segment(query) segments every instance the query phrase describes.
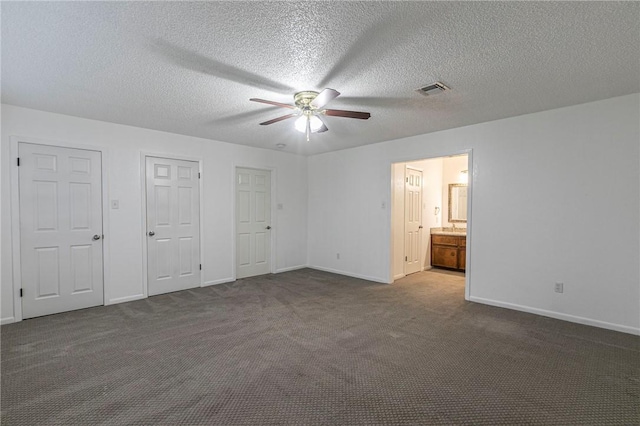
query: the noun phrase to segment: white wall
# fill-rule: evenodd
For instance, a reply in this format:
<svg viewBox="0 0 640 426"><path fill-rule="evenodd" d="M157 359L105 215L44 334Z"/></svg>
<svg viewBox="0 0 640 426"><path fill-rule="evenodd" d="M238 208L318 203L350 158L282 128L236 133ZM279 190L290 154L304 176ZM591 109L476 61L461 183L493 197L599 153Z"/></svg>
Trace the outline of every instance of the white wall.
<svg viewBox="0 0 640 426"><path fill-rule="evenodd" d="M390 210L380 206L390 205L391 185L391 163L454 154L473 149L472 208L468 244L470 300L518 309L569 320L640 334L640 213L639 132L640 94L616 98L314 156L309 158L309 266L384 282L391 281L391 255ZM553 293L555 281L564 281L564 294ZM341 260L336 259L335 252L341 252Z"/></svg>
<svg viewBox="0 0 640 426"><path fill-rule="evenodd" d="M545 315L640 334L640 166L640 94L585 104L305 158L293 155L9 106L2 106L1 191L2 198L0 316L6 321L13 317L9 199L9 178L14 159L9 155L9 139L12 134L109 148L109 198L120 200L120 209L108 211L111 274L107 278L111 301L140 295L142 283L142 245L140 151L203 157L204 161L204 231L203 273L207 284L233 279L232 234L233 164L277 169L276 202L285 206L276 216L277 269L282 270L307 264L311 266L388 283L391 278L391 234L390 229L391 163L473 151L472 212L468 242L470 299ZM565 293L553 293L554 281L564 281Z"/></svg>
<svg viewBox="0 0 640 426"><path fill-rule="evenodd" d="M140 297L143 292L142 252L144 233L142 226L141 151L203 158L204 246L202 260L205 285L233 280L234 273L232 257L233 229L234 165L262 168L274 168L277 178L275 191L276 203L283 204L283 210L277 210L274 225L277 271L304 266L307 260L307 161L305 157L270 150L253 148L139 128L2 105L2 180L1 195L3 202L1 256L1 288L0 316L6 323L14 317L13 302L11 256L11 219L9 214L10 184L10 172L15 160L10 154L10 136L32 137L75 144L106 147L108 151L108 183L109 199L119 199L120 209L108 211L109 233L105 239L110 255L110 274L105 277L106 304Z"/></svg>

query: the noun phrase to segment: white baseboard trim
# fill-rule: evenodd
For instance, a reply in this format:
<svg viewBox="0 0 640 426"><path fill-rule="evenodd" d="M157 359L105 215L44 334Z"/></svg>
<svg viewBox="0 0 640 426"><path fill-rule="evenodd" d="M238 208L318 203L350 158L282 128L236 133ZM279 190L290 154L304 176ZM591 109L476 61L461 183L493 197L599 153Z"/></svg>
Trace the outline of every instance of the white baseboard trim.
<svg viewBox="0 0 640 426"><path fill-rule="evenodd" d="M146 298L146 296L142 294L138 294L136 295L128 296L111 299L106 303L105 302L105 306L110 305L128 302L142 299Z"/></svg>
<svg viewBox="0 0 640 426"><path fill-rule="evenodd" d="M348 272L334 269L315 266L307 266L308 268L338 274L347 276L366 280L386 284L390 284L387 279L383 279L376 277L368 276L359 274L355 274Z"/></svg>
<svg viewBox="0 0 640 426"><path fill-rule="evenodd" d="M303 269L309 267L306 265L298 265L296 266L281 268L276 270L275 273L281 273L286 272Z"/></svg>
<svg viewBox="0 0 640 426"><path fill-rule="evenodd" d="M580 324L602 328L640 336L640 328L631 327L577 316L526 306L472 296L468 299L473 302L504 308L530 313L552 318Z"/></svg>
<svg viewBox="0 0 640 426"><path fill-rule="evenodd" d="M11 316L13 317L9 317L1 318L0 321L0 325L3 325L13 323L15 322L15 317Z"/></svg>
<svg viewBox="0 0 640 426"><path fill-rule="evenodd" d="M231 278L225 278L217 280L209 281L204 282L202 286L202 287L206 287L208 286L222 284L236 281L235 278L229 277Z"/></svg>
<svg viewBox="0 0 640 426"><path fill-rule="evenodd" d="M393 278L394 281L405 277L408 275L401 273L396 275ZM419 272L423 272L432 269L432 267L431 266L427 266L425 267L421 267Z"/></svg>

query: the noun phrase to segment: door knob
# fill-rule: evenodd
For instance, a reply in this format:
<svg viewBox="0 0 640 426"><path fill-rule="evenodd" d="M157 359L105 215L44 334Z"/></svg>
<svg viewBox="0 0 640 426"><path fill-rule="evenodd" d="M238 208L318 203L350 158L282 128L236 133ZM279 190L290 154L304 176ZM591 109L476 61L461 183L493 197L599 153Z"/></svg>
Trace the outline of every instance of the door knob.
<svg viewBox="0 0 640 426"><path fill-rule="evenodd" d="M155 232L153 231L149 231L148 234L150 237L154 236L155 234Z"/></svg>
<svg viewBox="0 0 640 426"><path fill-rule="evenodd" d="M271 229L271 226L267 226L266 229L269 230Z"/></svg>
<svg viewBox="0 0 640 426"><path fill-rule="evenodd" d="M419 229L423 229L423 226L421 225L420 224Z"/></svg>
<svg viewBox="0 0 640 426"><path fill-rule="evenodd" d="M95 240L100 240L101 236L96 234L97 235L94 235L92 239Z"/></svg>

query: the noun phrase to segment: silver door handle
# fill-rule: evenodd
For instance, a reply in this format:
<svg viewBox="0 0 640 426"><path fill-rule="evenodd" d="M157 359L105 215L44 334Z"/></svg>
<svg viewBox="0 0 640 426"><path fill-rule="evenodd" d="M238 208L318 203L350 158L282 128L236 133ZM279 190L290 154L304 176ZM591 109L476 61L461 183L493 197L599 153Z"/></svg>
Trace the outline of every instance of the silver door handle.
<svg viewBox="0 0 640 426"><path fill-rule="evenodd" d="M152 237L155 235L155 232L153 231L149 231L148 234L151 238Z"/></svg>
<svg viewBox="0 0 640 426"><path fill-rule="evenodd" d="M96 234L97 235L94 235L92 239L95 241L96 240L100 240L101 236Z"/></svg>
<svg viewBox="0 0 640 426"><path fill-rule="evenodd" d="M271 226L267 226L266 229L269 230L271 229Z"/></svg>

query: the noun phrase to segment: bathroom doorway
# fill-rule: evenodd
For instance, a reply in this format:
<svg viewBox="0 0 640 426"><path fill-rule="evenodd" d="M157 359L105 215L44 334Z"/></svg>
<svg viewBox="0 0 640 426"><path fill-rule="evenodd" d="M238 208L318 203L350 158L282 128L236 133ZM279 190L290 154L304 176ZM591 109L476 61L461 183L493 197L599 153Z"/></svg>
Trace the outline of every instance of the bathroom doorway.
<svg viewBox="0 0 640 426"><path fill-rule="evenodd" d="M391 248L392 258L391 262L392 282L409 275L426 271L442 274L464 277L466 289L465 294L468 299L469 240L469 228L471 208L471 181L470 177L471 163L469 153L396 163L392 164Z"/></svg>

